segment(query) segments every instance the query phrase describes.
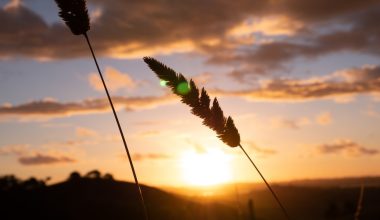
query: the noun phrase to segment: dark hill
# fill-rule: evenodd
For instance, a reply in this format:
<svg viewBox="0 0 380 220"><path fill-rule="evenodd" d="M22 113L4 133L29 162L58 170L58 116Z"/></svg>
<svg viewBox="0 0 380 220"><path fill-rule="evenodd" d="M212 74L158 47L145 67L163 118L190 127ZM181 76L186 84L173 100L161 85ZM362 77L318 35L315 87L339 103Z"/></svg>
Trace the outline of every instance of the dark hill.
<svg viewBox="0 0 380 220"><path fill-rule="evenodd" d="M81 178L49 186L43 186L31 189L19 188L0 191L0 219L76 219L80 220L89 219L124 219L136 220L143 219L141 208L135 186L135 184L103 179ZM236 214L235 210L229 207L214 203L207 204L203 204L187 200L151 187L143 186L143 191L149 212L151 220L196 220L200 219L217 220L228 220L235 219Z"/></svg>
<svg viewBox="0 0 380 220"><path fill-rule="evenodd" d="M299 186L322 187L359 187L362 185L369 187L367 186L373 186L377 187L380 186L380 177L376 176L370 176L366 177L349 177L341 178L319 179L311 179L297 180L291 181L286 184L290 185Z"/></svg>

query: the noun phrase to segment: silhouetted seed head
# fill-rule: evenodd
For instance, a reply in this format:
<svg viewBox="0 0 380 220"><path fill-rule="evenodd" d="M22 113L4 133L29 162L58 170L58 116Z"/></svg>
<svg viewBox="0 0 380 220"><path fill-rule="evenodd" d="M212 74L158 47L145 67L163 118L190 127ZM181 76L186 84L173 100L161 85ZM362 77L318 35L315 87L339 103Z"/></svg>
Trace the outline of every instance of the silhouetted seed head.
<svg viewBox="0 0 380 220"><path fill-rule="evenodd" d="M85 34L90 28L88 12L85 0L55 0L57 4L60 9L59 16L63 19L74 35L76 35Z"/></svg>
<svg viewBox="0 0 380 220"><path fill-rule="evenodd" d="M211 117L211 111L209 105L210 107L210 99L205 89L203 88L202 87L201 97L200 95L199 102L199 106L192 109L192 113L197 116L203 118L201 119L206 119L210 117Z"/></svg>
<svg viewBox="0 0 380 220"><path fill-rule="evenodd" d="M190 80L188 87L189 90L187 94L183 94L182 97L182 102L194 108L198 107L200 105L199 102L199 91L195 84L193 80Z"/></svg>
<svg viewBox="0 0 380 220"><path fill-rule="evenodd" d="M182 74L176 72L165 65L150 57L144 57L143 59L162 81L165 81L167 86L176 94L180 96L182 102L190 106L193 114L203 119L203 124L209 127L215 131L220 139L229 146L234 147L240 145L240 136L238 130L237 130L231 117L225 118L225 117L217 99L215 98L210 109L210 98L205 89L203 87L201 93L199 91L193 80L188 81ZM181 85L185 85L188 90L187 92L180 92L178 88Z"/></svg>
<svg viewBox="0 0 380 220"><path fill-rule="evenodd" d="M225 128L225 131L221 134L219 136L220 139L228 145L231 146L238 146L240 143L240 136L238 131L235 126L232 118L230 117L228 117Z"/></svg>
<svg viewBox="0 0 380 220"><path fill-rule="evenodd" d="M213 102L213 106L211 108L212 115L212 119L214 124L214 128L213 128L220 136L224 131L224 127L226 123L226 119L224 116L222 109L221 109L217 99L216 97Z"/></svg>

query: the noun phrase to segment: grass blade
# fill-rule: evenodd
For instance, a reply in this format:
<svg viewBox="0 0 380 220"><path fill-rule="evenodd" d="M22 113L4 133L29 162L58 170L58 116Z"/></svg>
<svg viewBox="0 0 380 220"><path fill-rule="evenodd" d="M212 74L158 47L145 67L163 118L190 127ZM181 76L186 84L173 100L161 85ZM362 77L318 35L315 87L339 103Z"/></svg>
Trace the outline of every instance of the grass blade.
<svg viewBox="0 0 380 220"><path fill-rule="evenodd" d="M83 35L85 38L91 52L94 61L96 66L104 88L109 102L115 119L117 124L118 129L121 136L124 147L126 151L130 166L131 167L134 179L142 206L145 219L149 220L148 213L142 192L133 163L123 131L121 126L115 109L110 95L105 82L104 78L100 69L93 49L88 36L87 32L90 28L90 20L89 18L85 0L55 0L57 4L60 9L59 16L63 19L74 35Z"/></svg>
<svg viewBox="0 0 380 220"><path fill-rule="evenodd" d="M291 220L285 208L280 201L278 197L255 164L240 143L240 135L231 117L225 117L217 99L215 98L210 109L210 99L204 87L200 93L198 89L192 80L188 84L188 81L182 74L177 72L151 57L144 57L144 60L152 70L160 79L165 81L167 86L176 94L181 97L182 102L190 106L193 114L203 119L203 124L207 126L216 132L219 139L229 146L231 147L235 147L239 146L243 151L261 177L275 199L287 219ZM179 87L185 84L187 85L188 91L182 93Z"/></svg>

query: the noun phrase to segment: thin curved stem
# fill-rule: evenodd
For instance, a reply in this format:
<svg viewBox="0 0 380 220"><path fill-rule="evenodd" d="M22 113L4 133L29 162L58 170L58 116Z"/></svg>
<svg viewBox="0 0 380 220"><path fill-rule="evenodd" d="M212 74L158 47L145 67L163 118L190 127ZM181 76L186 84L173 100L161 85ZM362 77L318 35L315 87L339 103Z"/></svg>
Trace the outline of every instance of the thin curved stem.
<svg viewBox="0 0 380 220"><path fill-rule="evenodd" d="M91 51L92 56L96 65L97 69L103 85L107 95L107 97L111 106L112 110L114 116L124 145L133 174L136 186L140 196L141 205L143 206L145 220L149 220L148 216L148 212L145 203L140 185L138 181L138 180L129 150L124 136L123 131L121 126L115 109L110 95L107 88L106 84L100 69L95 55L92 47L88 37L87 33L85 33L84 36Z"/></svg>
<svg viewBox="0 0 380 220"><path fill-rule="evenodd" d="M355 214L355 215L354 219L356 220L360 220L359 219L361 213L363 200L364 190L364 185L361 185L360 190L358 202L357 207Z"/></svg>
<svg viewBox="0 0 380 220"><path fill-rule="evenodd" d="M251 163L259 174L262 179L273 196L282 210L283 213L288 220L290 220L290 218L285 208L280 201L277 195L273 190L269 183L267 182L265 178L260 171L253 161L244 149L241 144L239 146L242 150L246 156L247 156Z"/></svg>

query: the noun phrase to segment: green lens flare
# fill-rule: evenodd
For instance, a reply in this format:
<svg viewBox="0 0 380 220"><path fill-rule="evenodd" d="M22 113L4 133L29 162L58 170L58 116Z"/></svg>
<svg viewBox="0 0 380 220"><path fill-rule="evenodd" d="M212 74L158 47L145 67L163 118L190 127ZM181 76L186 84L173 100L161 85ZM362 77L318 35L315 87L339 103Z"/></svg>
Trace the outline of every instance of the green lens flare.
<svg viewBox="0 0 380 220"><path fill-rule="evenodd" d="M179 94L184 95L188 94L190 92L190 88L188 83L186 82L182 82L178 84L176 89Z"/></svg>
<svg viewBox="0 0 380 220"><path fill-rule="evenodd" d="M162 87L166 87L167 83L167 81L163 80L162 81L161 79L160 84Z"/></svg>

